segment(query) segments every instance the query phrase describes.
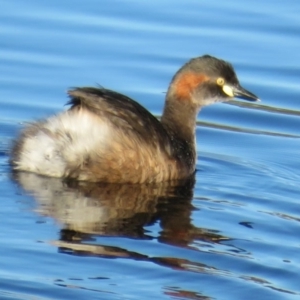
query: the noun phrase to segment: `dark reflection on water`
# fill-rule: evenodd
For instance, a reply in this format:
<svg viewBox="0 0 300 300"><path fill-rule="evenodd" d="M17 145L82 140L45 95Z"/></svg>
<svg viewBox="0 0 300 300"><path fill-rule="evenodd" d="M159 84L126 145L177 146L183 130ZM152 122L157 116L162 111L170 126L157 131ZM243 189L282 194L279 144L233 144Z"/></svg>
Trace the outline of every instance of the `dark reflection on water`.
<svg viewBox="0 0 300 300"><path fill-rule="evenodd" d="M67 181L40 176L32 173L21 173L14 173L14 178L22 188L35 197L39 205L39 212L44 215L51 216L60 222L63 226L62 233L62 240L70 240L72 236L66 233L71 231L75 234L94 234L112 236L124 236L133 238L146 239L151 238L143 228L159 221L162 229L160 240L174 245L187 246L196 238L209 239L217 239L218 235L212 234L197 230L191 223L190 214L194 208L191 203L195 181L194 177L186 180L156 185L141 185L98 183Z"/></svg>
<svg viewBox="0 0 300 300"><path fill-rule="evenodd" d="M160 242L192 249L190 244L196 240L200 240L215 243L227 239L218 233L195 227L191 222L191 212L196 209L191 202L193 198L194 177L185 180L155 185L143 185L96 183L69 181L62 181L58 179L45 177L30 173L21 172L13 174L14 180L28 193L34 196L38 204L38 212L43 215L52 217L61 224L60 235L57 241L52 242L58 247L60 252L76 255L115 257L150 260L156 263L174 268L186 268L187 260L175 258L150 258L145 255L128 251L119 247L103 246L94 241L97 236L112 236L143 239L152 239L153 237L147 233L146 227L159 222L161 229L159 236L155 238ZM193 263L199 272L203 265Z"/></svg>
<svg viewBox="0 0 300 300"><path fill-rule="evenodd" d="M182 290L170 287L165 292L165 294L171 296L172 298L179 299L190 299L207 300L212 299L212 298L205 296L204 296L199 293L189 291L185 290Z"/></svg>
<svg viewBox="0 0 300 300"><path fill-rule="evenodd" d="M136 261L150 262L174 271L186 271L194 273L220 276L226 278L235 278L247 282L251 282L284 293L295 293L277 287L265 279L253 276L238 275L228 270L214 266L212 262L206 261L208 257L204 258L205 264L194 257L185 256L151 256L143 253L143 248L138 248L138 252L130 250L125 247L107 245L107 241L102 244L101 237L110 237L135 239L140 241L145 240L157 239L160 243L198 252L207 251L207 247L220 259L226 253L231 264L237 262L238 258L253 259L252 254L247 250L236 246L234 240L222 235L216 230L210 230L197 227L192 224L191 214L196 209L192 204L194 190L195 176L186 180L156 185L141 185L96 183L69 181L45 177L30 173L18 172L13 174L13 178L21 188L34 197L37 203L37 210L39 214L55 219L60 225L58 238L50 243L57 248L59 253L77 256L108 258L124 258ZM189 299L211 299L199 293L165 286L164 294L174 297ZM147 227L159 222L161 229L157 237L147 231ZM252 229L252 222L239 222L243 226ZM66 282L54 282L55 286L66 287ZM221 250L225 245L229 246L230 250ZM198 201L206 201L210 199L198 198ZM212 245L219 245L220 249L216 248Z"/></svg>

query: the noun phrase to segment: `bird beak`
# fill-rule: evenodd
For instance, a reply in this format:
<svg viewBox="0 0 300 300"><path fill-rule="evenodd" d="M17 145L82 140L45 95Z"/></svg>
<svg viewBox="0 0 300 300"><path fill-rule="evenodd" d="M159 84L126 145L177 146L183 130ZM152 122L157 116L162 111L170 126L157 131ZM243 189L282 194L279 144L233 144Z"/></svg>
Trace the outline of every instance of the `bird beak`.
<svg viewBox="0 0 300 300"><path fill-rule="evenodd" d="M233 98L235 97L244 99L250 101L260 101L258 97L252 93L248 91L239 85L235 86L226 85L226 83L223 87L223 92L229 96Z"/></svg>

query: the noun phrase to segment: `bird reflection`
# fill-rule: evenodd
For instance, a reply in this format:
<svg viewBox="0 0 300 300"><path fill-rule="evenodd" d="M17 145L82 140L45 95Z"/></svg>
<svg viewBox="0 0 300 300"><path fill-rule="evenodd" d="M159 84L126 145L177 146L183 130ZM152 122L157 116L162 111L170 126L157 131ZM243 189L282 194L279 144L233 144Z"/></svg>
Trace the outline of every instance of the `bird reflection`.
<svg viewBox="0 0 300 300"><path fill-rule="evenodd" d="M38 204L38 212L43 215L51 217L61 224L60 236L57 241L53 242L61 251L79 255L93 255L100 256L145 258L143 254L134 253L118 247L101 246L94 240L100 236L112 236L145 239L155 239L146 228L155 223L160 223L161 230L156 238L161 242L184 247L191 247L191 243L196 239L217 242L224 238L220 235L195 227L191 221L191 212L196 208L192 206L193 190L195 180L194 176L186 180L152 185L146 184L142 185L128 184L96 183L73 181L63 181L59 179L40 176L32 173L20 172L13 174L15 180L24 190L35 198ZM163 259L160 264L169 263Z"/></svg>

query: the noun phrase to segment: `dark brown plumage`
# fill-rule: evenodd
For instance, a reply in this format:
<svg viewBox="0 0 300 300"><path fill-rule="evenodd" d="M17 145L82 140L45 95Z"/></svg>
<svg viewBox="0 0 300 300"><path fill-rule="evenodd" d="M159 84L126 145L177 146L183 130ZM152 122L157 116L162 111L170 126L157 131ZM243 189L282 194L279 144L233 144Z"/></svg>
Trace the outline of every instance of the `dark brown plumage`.
<svg viewBox="0 0 300 300"><path fill-rule="evenodd" d="M161 121L157 120L150 112L133 100L121 94L107 89L86 87L69 90L71 108L67 111L43 121L30 125L23 131L13 147L11 162L14 169L35 172L44 175L90 181L121 182L139 183L148 182L158 182L189 177L195 170L196 155L195 138L196 117L201 107L219 101L225 101L236 96L255 101L257 97L240 86L232 66L226 62L207 55L190 60L173 77L166 96L166 101Z"/></svg>

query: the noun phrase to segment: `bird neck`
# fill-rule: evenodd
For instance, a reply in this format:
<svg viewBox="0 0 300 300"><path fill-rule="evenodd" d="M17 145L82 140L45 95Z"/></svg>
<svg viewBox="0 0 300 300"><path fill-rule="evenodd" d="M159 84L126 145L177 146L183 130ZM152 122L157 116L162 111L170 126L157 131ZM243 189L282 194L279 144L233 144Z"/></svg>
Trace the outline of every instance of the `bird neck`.
<svg viewBox="0 0 300 300"><path fill-rule="evenodd" d="M163 113L161 120L161 123L168 133L172 144L173 155L191 170L194 170L196 158L195 131L196 125L196 116L200 109L193 105L187 100L186 102L180 99L173 97L167 96Z"/></svg>
<svg viewBox="0 0 300 300"><path fill-rule="evenodd" d="M194 144L195 138L196 118L199 111L198 107L194 105L188 100L187 101L173 97L167 96L163 113L161 120L161 123L171 136L174 136L175 138L185 140L186 142Z"/></svg>

